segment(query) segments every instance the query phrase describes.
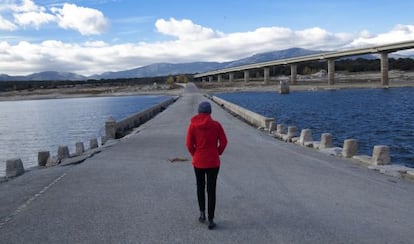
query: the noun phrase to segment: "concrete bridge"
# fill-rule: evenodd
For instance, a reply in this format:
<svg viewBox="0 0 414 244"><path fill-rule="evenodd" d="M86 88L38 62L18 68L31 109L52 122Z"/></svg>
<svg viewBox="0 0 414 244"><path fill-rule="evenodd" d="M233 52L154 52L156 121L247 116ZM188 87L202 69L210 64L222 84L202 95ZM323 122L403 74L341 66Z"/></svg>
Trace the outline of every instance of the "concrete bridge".
<svg viewBox="0 0 414 244"><path fill-rule="evenodd" d="M237 72L244 72L244 81L248 82L250 78L249 75L249 71L256 69L264 69L264 83L267 84L270 80L270 67L282 65L290 65L291 69L291 73L290 84L297 84L297 64L303 62L323 60L327 60L328 64L328 85L334 85L335 81L335 59L352 56L368 54L374 54L379 53L381 56L381 82L383 86L388 86L388 54L394 52L414 48L414 41L409 41L407 42L403 42L371 47L356 49L336 51L304 56L258 63L240 66L224 69L207 72L194 75L194 78L204 80L207 78L211 83L216 75L218 82L222 82L225 75L228 76L229 83L234 81L234 74Z"/></svg>
<svg viewBox="0 0 414 244"><path fill-rule="evenodd" d="M309 149L281 142L242 122L214 104L212 116L223 124L229 140L229 145L223 156L218 180L216 217L217 229L210 231L205 224L199 224L194 173L190 161L181 161L190 158L184 144L185 135L190 117L196 113L198 103L207 99L190 84L181 97L163 112L141 126L133 133L80 164L32 171L12 180L0 184L0 243L265 243L412 243L414 236L414 183L404 180L382 175L344 159L328 156Z"/></svg>

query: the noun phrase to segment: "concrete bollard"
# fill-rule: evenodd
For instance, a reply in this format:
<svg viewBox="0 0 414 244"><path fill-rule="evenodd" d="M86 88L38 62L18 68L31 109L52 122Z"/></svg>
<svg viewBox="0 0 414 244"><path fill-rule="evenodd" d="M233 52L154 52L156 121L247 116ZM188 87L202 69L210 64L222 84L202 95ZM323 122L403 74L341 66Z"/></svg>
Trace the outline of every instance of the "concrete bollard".
<svg viewBox="0 0 414 244"><path fill-rule="evenodd" d="M282 94L289 94L290 90L289 88L289 84L285 81L280 81L279 93Z"/></svg>
<svg viewBox="0 0 414 244"><path fill-rule="evenodd" d="M278 124L277 127L277 131L275 131L279 134L284 134L285 132L285 126L282 124Z"/></svg>
<svg viewBox="0 0 414 244"><path fill-rule="evenodd" d="M6 161L6 177L16 177L20 175L24 174L24 167L22 162L20 158L16 158L14 159L10 159Z"/></svg>
<svg viewBox="0 0 414 244"><path fill-rule="evenodd" d="M306 142L313 141L312 134L311 130L309 129L302 129L299 140L299 144L304 145Z"/></svg>
<svg viewBox="0 0 414 244"><path fill-rule="evenodd" d="M391 161L390 156L390 149L388 146L384 145L375 145L373 151L372 159L372 163L376 165L386 165L390 164Z"/></svg>
<svg viewBox="0 0 414 244"><path fill-rule="evenodd" d="M116 122L111 116L105 123L105 137L108 139L116 139Z"/></svg>
<svg viewBox="0 0 414 244"><path fill-rule="evenodd" d="M276 122L272 121L271 121L269 125L269 133L271 133L276 130L276 125L277 127Z"/></svg>
<svg viewBox="0 0 414 244"><path fill-rule="evenodd" d="M290 138L292 138L296 136L297 134L297 127L295 126L288 126L288 131L287 136Z"/></svg>
<svg viewBox="0 0 414 244"><path fill-rule="evenodd" d="M332 146L332 135L329 133L323 133L321 136L321 142L319 146L319 149L331 148Z"/></svg>
<svg viewBox="0 0 414 244"><path fill-rule="evenodd" d="M77 156L81 155L83 154L85 150L84 151L84 146L83 142L78 142L75 144L76 150L75 152Z"/></svg>
<svg viewBox="0 0 414 244"><path fill-rule="evenodd" d="M98 141L95 137L94 139L91 139L90 142L90 149L93 149L98 148Z"/></svg>
<svg viewBox="0 0 414 244"><path fill-rule="evenodd" d="M70 157L69 148L66 146L60 146L59 145L57 154L57 158L60 162L63 159L68 158Z"/></svg>
<svg viewBox="0 0 414 244"><path fill-rule="evenodd" d="M48 151L39 151L38 154L38 166L46 166L48 160L50 156L50 152Z"/></svg>
<svg viewBox="0 0 414 244"><path fill-rule="evenodd" d="M358 149L358 143L356 139L346 139L344 142L342 153L342 156L348 158L352 157L353 156L357 155Z"/></svg>
<svg viewBox="0 0 414 244"><path fill-rule="evenodd" d="M283 138L282 139L287 142L292 142L292 138L296 137L297 133L297 127L295 126L288 126L288 130L287 135L283 135Z"/></svg>

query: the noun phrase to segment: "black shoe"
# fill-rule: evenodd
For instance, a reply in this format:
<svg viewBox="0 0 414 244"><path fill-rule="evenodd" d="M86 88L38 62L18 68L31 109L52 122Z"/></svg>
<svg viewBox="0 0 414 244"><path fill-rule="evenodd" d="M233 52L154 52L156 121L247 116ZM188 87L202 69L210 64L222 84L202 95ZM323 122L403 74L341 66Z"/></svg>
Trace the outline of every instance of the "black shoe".
<svg viewBox="0 0 414 244"><path fill-rule="evenodd" d="M215 221L214 223L213 219L209 219L208 229L210 229L210 230L215 228L216 226Z"/></svg>
<svg viewBox="0 0 414 244"><path fill-rule="evenodd" d="M204 223L206 219L205 212L201 211L200 213L199 222Z"/></svg>

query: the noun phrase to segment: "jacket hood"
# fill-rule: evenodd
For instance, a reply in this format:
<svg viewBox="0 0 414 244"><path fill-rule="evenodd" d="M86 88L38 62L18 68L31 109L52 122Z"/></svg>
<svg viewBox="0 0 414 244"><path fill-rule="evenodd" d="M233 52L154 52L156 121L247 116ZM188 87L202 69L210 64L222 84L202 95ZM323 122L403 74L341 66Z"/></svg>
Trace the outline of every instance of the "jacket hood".
<svg viewBox="0 0 414 244"><path fill-rule="evenodd" d="M212 119L210 115L210 114L205 113L201 113L192 117L191 122L194 126L201 128L207 128L211 126L211 123Z"/></svg>

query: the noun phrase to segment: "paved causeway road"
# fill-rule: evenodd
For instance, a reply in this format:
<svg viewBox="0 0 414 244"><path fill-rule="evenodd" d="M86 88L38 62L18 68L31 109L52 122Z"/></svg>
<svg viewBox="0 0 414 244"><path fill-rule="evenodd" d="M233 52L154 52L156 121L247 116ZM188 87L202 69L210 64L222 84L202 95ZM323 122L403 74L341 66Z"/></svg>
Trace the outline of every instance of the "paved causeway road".
<svg viewBox="0 0 414 244"><path fill-rule="evenodd" d="M264 133L243 123L214 104L212 117L222 122L230 143L222 158L222 166L218 177L216 214L217 230L208 230L205 224L198 223L198 214L195 179L190 161L179 161L172 163L168 159L189 157L184 144L186 130L190 117L196 113L198 103L205 99L191 84L179 100L153 119L139 128L138 132L123 139L118 143L78 165L31 171L20 177L5 183L0 183L0 243L237 243L414 243L414 183L386 176L341 159L321 154L316 151L275 140Z"/></svg>

